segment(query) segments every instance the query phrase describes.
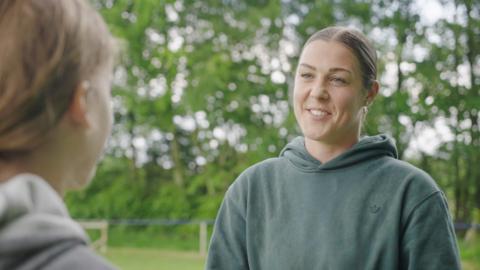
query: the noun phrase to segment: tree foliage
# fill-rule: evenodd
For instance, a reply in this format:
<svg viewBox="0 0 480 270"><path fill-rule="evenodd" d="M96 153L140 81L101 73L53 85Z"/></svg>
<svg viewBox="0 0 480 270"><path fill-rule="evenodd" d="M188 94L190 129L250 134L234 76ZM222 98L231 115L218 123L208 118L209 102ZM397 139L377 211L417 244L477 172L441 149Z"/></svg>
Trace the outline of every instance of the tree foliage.
<svg viewBox="0 0 480 270"><path fill-rule="evenodd" d="M303 42L315 31L330 25L349 25L364 31L377 45L379 57L381 93L370 111L364 131L369 134L388 133L396 140L401 158L410 160L430 173L445 190L453 206L454 217L461 221L471 222L473 210L480 207L480 128L480 4L471 0L441 0L449 13L433 22L426 21L419 1L393 0L240 1L236 0L213 1L168 0L95 0L94 4L101 12L115 35L119 38L123 53L115 73L114 100L116 122L105 160L101 163L95 180L86 191L68 194L67 200L74 216L83 218L98 217L118 218L135 217L190 218L213 218L228 186L247 167L260 160L277 155L285 144L299 133L290 110L290 98L295 65ZM431 152L417 142L429 133L433 134Z"/></svg>

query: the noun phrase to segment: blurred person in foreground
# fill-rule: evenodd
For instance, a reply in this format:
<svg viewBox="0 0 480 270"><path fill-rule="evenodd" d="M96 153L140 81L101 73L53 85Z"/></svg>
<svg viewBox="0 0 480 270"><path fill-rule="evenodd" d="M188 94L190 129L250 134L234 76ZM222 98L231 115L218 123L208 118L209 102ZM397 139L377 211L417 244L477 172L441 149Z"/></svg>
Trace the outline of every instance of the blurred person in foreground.
<svg viewBox="0 0 480 270"><path fill-rule="evenodd" d="M115 42L102 18L85 0L0 0L0 246L0 269L115 269L87 246L88 239L81 227L70 218L62 198L64 191L84 187L93 177L97 162L102 152L112 124L112 116L110 88L115 47Z"/></svg>
<svg viewBox="0 0 480 270"><path fill-rule="evenodd" d="M363 34L353 29L341 27L328 27L312 35L304 45L296 71L293 95L294 114L303 134L286 145L279 157L265 160L245 170L229 188L219 211L210 245L206 270L255 269L329 269L340 270L363 269L383 269L453 270L461 268L455 234L444 194L430 176L416 167L397 159L397 150L392 140L385 135L360 137L361 127L370 105L379 91L375 49Z"/></svg>

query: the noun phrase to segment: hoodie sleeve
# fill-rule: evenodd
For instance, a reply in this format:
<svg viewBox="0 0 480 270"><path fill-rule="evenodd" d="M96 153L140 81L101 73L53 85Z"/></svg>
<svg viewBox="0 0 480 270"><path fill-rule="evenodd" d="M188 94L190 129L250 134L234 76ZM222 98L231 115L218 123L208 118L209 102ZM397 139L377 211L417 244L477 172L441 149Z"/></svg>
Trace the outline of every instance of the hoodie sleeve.
<svg viewBox="0 0 480 270"><path fill-rule="evenodd" d="M245 215L246 209L241 190L237 180L228 190L222 203L216 219L208 253L206 265L206 270L238 270L249 269L248 264L246 246L246 228Z"/></svg>
<svg viewBox="0 0 480 270"><path fill-rule="evenodd" d="M461 269L460 261L456 239L452 222L449 213L447 203L441 191L437 191L426 198L414 208L409 217L402 236L401 257L401 270L457 270Z"/></svg>

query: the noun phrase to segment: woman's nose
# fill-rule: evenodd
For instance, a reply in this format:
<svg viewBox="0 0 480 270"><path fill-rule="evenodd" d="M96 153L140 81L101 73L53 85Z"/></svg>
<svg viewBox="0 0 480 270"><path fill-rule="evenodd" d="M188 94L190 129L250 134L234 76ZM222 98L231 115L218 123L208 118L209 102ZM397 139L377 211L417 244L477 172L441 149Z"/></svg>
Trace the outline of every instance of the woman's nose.
<svg viewBox="0 0 480 270"><path fill-rule="evenodd" d="M323 80L318 80L312 84L312 88L310 92L310 96L315 98L326 99L329 97L328 93L327 88Z"/></svg>

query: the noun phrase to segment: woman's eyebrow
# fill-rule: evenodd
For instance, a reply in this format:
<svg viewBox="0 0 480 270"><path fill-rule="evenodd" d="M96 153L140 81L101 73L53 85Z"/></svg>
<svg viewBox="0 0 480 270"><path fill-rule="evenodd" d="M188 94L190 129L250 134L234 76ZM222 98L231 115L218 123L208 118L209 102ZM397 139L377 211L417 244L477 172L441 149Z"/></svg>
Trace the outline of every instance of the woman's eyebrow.
<svg viewBox="0 0 480 270"><path fill-rule="evenodd" d="M349 70L344 68L336 67L338 68L333 68L329 69L329 72L339 72L337 71L344 72L348 72L349 74L353 73Z"/></svg>
<svg viewBox="0 0 480 270"><path fill-rule="evenodd" d="M353 73L348 69L339 67L334 67L336 68L331 68L330 67L329 72L337 72L341 71L344 72L348 72L349 74ZM301 66L305 67L309 69L315 70L317 69L313 66L305 63L302 63L298 65Z"/></svg>
<svg viewBox="0 0 480 270"><path fill-rule="evenodd" d="M300 66L303 66L310 69L315 70L317 69L313 66L305 63L301 63Z"/></svg>

